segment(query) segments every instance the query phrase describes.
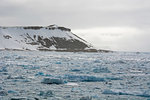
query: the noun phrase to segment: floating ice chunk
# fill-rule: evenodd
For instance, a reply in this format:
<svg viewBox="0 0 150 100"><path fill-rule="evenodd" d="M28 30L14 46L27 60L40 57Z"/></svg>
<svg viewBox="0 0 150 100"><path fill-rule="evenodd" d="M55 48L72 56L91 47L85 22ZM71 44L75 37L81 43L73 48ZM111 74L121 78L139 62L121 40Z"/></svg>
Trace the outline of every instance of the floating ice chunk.
<svg viewBox="0 0 150 100"><path fill-rule="evenodd" d="M6 59L12 58L9 56L4 56L5 60Z"/></svg>
<svg viewBox="0 0 150 100"><path fill-rule="evenodd" d="M57 62L54 64L61 64L61 62Z"/></svg>
<svg viewBox="0 0 150 100"><path fill-rule="evenodd" d="M12 82L29 82L31 81L26 78L27 77L21 76L12 76L10 75L6 78L12 80Z"/></svg>
<svg viewBox="0 0 150 100"><path fill-rule="evenodd" d="M117 90L105 90L101 93L104 94L117 95L136 95L130 91L131 92L127 91Z"/></svg>
<svg viewBox="0 0 150 100"><path fill-rule="evenodd" d="M64 84L65 83L62 79L52 78L44 78L42 81L42 83L47 84Z"/></svg>
<svg viewBox="0 0 150 100"><path fill-rule="evenodd" d="M8 72L7 68L6 67L2 67L0 70L0 72Z"/></svg>
<svg viewBox="0 0 150 100"><path fill-rule="evenodd" d="M8 95L7 91L3 90L1 91L0 92L0 96L7 96Z"/></svg>
<svg viewBox="0 0 150 100"><path fill-rule="evenodd" d="M28 69L33 70L40 69L40 66L27 65L17 65L23 68L24 69Z"/></svg>
<svg viewBox="0 0 150 100"><path fill-rule="evenodd" d="M129 73L136 73L134 74L138 73L142 73L144 71L138 70L133 69L129 71L131 72Z"/></svg>
<svg viewBox="0 0 150 100"><path fill-rule="evenodd" d="M46 91L47 92L43 91L40 91L39 96L50 97L52 97L54 95L52 91L50 90Z"/></svg>
<svg viewBox="0 0 150 100"><path fill-rule="evenodd" d="M95 95L91 97L95 99L93 100L97 99L96 100L100 97L96 95Z"/></svg>
<svg viewBox="0 0 150 100"><path fill-rule="evenodd" d="M80 100L92 100L92 97L86 96L88 97L81 97Z"/></svg>
<svg viewBox="0 0 150 100"><path fill-rule="evenodd" d="M117 95L130 95L144 97L150 97L150 91L145 91L144 93L135 91L130 91L116 90L117 89L113 90L107 90L109 89L105 90L101 93L104 94Z"/></svg>
<svg viewBox="0 0 150 100"><path fill-rule="evenodd" d="M148 90L143 93L136 96L146 97L150 97L150 90Z"/></svg>
<svg viewBox="0 0 150 100"><path fill-rule="evenodd" d="M30 65L17 65L20 66L25 69L28 69Z"/></svg>
<svg viewBox="0 0 150 100"><path fill-rule="evenodd" d="M47 74L42 73L44 72L39 72L34 75L36 76L42 76L51 77L53 75Z"/></svg>
<svg viewBox="0 0 150 100"><path fill-rule="evenodd" d="M53 75L48 74L44 75L47 77L51 77Z"/></svg>
<svg viewBox="0 0 150 100"><path fill-rule="evenodd" d="M113 64L126 64L125 60L118 60L113 62L111 63Z"/></svg>
<svg viewBox="0 0 150 100"><path fill-rule="evenodd" d="M110 73L111 72L107 67L105 68L97 68L93 69L93 72L96 73Z"/></svg>
<svg viewBox="0 0 150 100"><path fill-rule="evenodd" d="M6 72L2 72L1 74L6 75L10 75Z"/></svg>
<svg viewBox="0 0 150 100"><path fill-rule="evenodd" d="M14 78L10 75L6 78L8 79L12 79Z"/></svg>
<svg viewBox="0 0 150 100"><path fill-rule="evenodd" d="M22 56L21 56L14 58L18 60L19 59L24 59L26 57Z"/></svg>
<svg viewBox="0 0 150 100"><path fill-rule="evenodd" d="M83 65L89 65L91 63L87 62L84 62ZM79 65L79 67L80 67L80 66Z"/></svg>
<svg viewBox="0 0 150 100"><path fill-rule="evenodd" d="M86 82L98 82L105 81L105 79L103 78L92 76L85 76L83 80L81 81Z"/></svg>
<svg viewBox="0 0 150 100"><path fill-rule="evenodd" d="M9 100L29 100L25 97L13 97Z"/></svg>
<svg viewBox="0 0 150 100"><path fill-rule="evenodd" d="M81 89L77 87L73 87L71 90L71 92L81 92Z"/></svg>
<svg viewBox="0 0 150 100"><path fill-rule="evenodd" d="M14 82L32 82L29 80L25 79L21 80L19 79L15 79L11 81Z"/></svg>
<svg viewBox="0 0 150 100"><path fill-rule="evenodd" d="M40 67L36 66L32 66L28 69L33 70L40 69Z"/></svg>
<svg viewBox="0 0 150 100"><path fill-rule="evenodd" d="M95 60L94 63L100 63L102 61L98 60Z"/></svg>
<svg viewBox="0 0 150 100"><path fill-rule="evenodd" d="M8 79L26 79L22 76L16 76L12 77L10 74L7 78Z"/></svg>
<svg viewBox="0 0 150 100"><path fill-rule="evenodd" d="M149 82L146 84L150 86L150 82Z"/></svg>
<svg viewBox="0 0 150 100"><path fill-rule="evenodd" d="M36 97L34 99L35 100L41 100Z"/></svg>
<svg viewBox="0 0 150 100"><path fill-rule="evenodd" d="M68 81L75 82L101 82L106 80L103 78L92 76L82 76L70 75L66 75L66 79L67 77Z"/></svg>
<svg viewBox="0 0 150 100"><path fill-rule="evenodd" d="M90 76L86 76L82 75L84 76L80 75L65 75L64 79L65 78L68 79L69 82L105 82L107 80L123 80L121 78L115 77L102 77Z"/></svg>
<svg viewBox="0 0 150 100"><path fill-rule="evenodd" d="M102 94L106 94L117 95L118 93L111 90L106 89L106 90L103 91Z"/></svg>
<svg viewBox="0 0 150 100"><path fill-rule="evenodd" d="M44 76L44 73L42 72L38 72L38 73L34 75L36 76Z"/></svg>
<svg viewBox="0 0 150 100"><path fill-rule="evenodd" d="M66 85L74 86L78 86L78 84L76 83L67 83Z"/></svg>
<svg viewBox="0 0 150 100"><path fill-rule="evenodd" d="M78 69L73 69L70 71L74 72L78 72L82 70Z"/></svg>
<svg viewBox="0 0 150 100"><path fill-rule="evenodd" d="M28 79L35 79L35 76L28 76Z"/></svg>
<svg viewBox="0 0 150 100"><path fill-rule="evenodd" d="M12 94L16 94L17 92L13 90L8 90L8 93Z"/></svg>
<svg viewBox="0 0 150 100"><path fill-rule="evenodd" d="M124 80L122 78L118 77L107 77L104 79L111 80Z"/></svg>

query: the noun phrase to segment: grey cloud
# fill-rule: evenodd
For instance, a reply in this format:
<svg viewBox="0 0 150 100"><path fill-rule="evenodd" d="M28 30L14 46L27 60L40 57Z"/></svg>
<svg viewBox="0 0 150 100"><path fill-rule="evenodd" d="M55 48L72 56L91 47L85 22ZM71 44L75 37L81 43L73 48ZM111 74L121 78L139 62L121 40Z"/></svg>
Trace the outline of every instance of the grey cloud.
<svg viewBox="0 0 150 100"><path fill-rule="evenodd" d="M147 45L149 40L147 37L149 34L150 30L147 29L150 27L150 8L149 3L150 5L150 0L1 0L0 7L0 20L1 26L7 26L14 25L12 26L21 25L43 25L56 24L68 27L74 30L79 29L89 29L97 27L134 27L141 30L145 30L143 34L138 37L136 41L131 39L135 37L130 37L130 34L131 33L127 33L129 37L123 37L122 41L121 42L118 38L119 43L115 41L109 41L113 44L109 44L108 42L104 42L99 38L97 38L97 34L91 38L90 37L92 33L85 33L87 39L91 39L88 41L92 41L96 40L95 44L98 45L98 44L102 44L106 47L119 50L127 48L131 50L133 45L137 45L137 47L141 48L145 48L145 50L150 50ZM121 44L126 44L124 43L131 44L126 47ZM125 42L126 40L130 41L132 42ZM102 33L105 34L107 33Z"/></svg>
<svg viewBox="0 0 150 100"><path fill-rule="evenodd" d="M45 24L43 25L52 24L48 22L51 22L62 25L66 26L70 26L72 28L86 28L100 26L116 26L120 25L123 26L138 25L136 26L141 25L141 23L146 23L145 20L141 21L143 17L147 19L149 18L149 17L148 13L150 9L149 5L150 1L148 0L119 0L80 0L76 1L72 0L21 0L25 2L23 3L12 2L12 0L2 0L3 2L0 4L4 6L0 6L1 10L0 11L1 15L0 16L9 16L14 17L19 20L22 20L22 16L24 19L24 16L27 17L22 23L30 22L30 24L38 24L34 22L37 22L42 19L45 22L39 22L39 24ZM76 22L83 22L80 25ZM33 22L29 20L34 18ZM19 24L21 23L11 23L14 24ZM6 24L4 23L0 23L4 25ZM13 0L16 1L20 1L18 0ZM70 25L67 24L71 23L70 24Z"/></svg>

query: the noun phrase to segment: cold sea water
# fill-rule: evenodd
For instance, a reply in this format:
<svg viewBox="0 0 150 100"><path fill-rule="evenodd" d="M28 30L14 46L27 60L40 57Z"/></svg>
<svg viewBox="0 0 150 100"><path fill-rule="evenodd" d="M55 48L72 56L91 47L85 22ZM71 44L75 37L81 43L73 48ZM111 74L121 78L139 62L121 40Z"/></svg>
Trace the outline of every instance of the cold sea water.
<svg viewBox="0 0 150 100"><path fill-rule="evenodd" d="M84 53L80 52L76 53L70 52L50 52L28 51L0 51L0 100L150 100L150 53L119 52L107 53Z"/></svg>

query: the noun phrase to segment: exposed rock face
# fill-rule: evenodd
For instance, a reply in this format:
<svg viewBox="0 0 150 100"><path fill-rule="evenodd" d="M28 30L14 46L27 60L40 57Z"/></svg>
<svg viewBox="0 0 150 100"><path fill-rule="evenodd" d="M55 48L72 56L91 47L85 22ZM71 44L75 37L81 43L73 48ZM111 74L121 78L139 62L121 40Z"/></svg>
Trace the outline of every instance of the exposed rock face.
<svg viewBox="0 0 150 100"><path fill-rule="evenodd" d="M35 26L17 27L0 27L0 49L15 50L33 50L52 51L67 51L76 52L80 51L91 52L97 52L97 50L93 48L90 44L81 38L71 32L71 29L63 27L60 27L56 25L51 25L46 27L40 26Z"/></svg>

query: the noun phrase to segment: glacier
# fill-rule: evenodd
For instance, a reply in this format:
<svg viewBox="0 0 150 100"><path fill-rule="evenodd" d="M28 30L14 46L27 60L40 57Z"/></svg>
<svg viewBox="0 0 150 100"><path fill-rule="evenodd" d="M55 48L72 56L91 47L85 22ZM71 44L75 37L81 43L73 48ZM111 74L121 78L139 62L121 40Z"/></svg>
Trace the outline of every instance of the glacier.
<svg viewBox="0 0 150 100"><path fill-rule="evenodd" d="M0 52L0 100L150 100L150 53L121 52L97 53L73 52L57 52L53 51L49 52L37 51L10 51L4 50Z"/></svg>

